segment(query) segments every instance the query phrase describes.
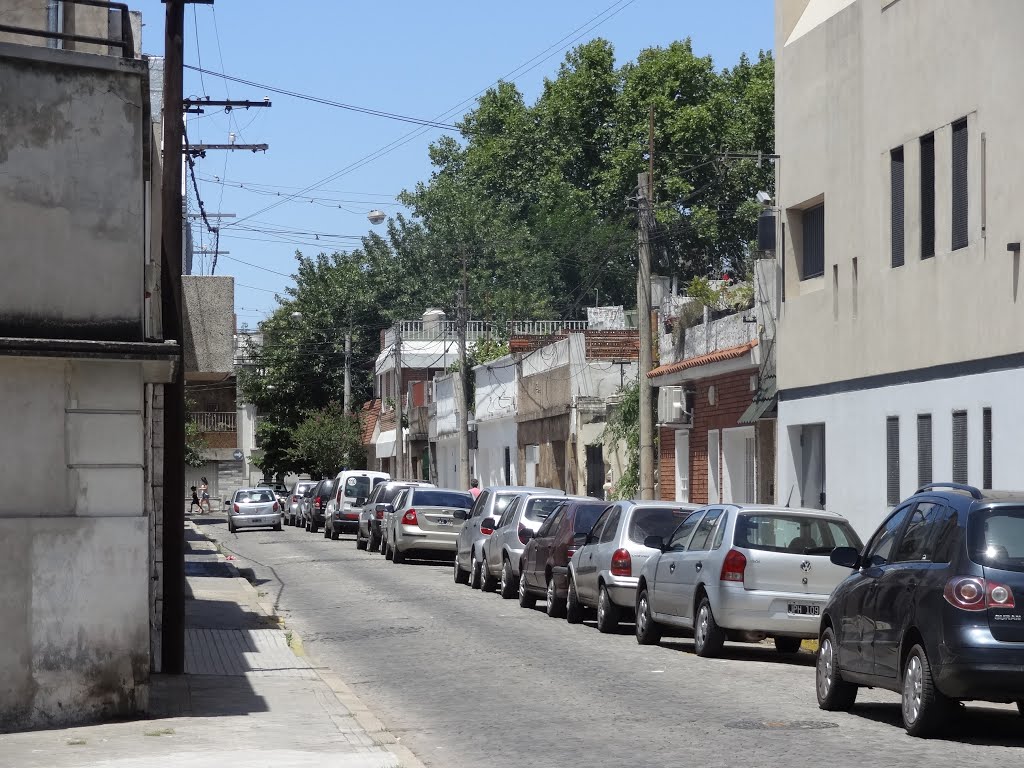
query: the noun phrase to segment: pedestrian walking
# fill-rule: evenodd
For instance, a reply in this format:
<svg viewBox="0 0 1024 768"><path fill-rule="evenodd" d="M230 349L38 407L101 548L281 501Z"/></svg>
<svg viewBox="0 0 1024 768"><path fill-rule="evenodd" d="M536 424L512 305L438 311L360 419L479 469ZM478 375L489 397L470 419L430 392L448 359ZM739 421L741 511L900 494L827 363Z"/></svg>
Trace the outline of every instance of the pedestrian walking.
<svg viewBox="0 0 1024 768"><path fill-rule="evenodd" d="M190 487L191 493L191 501L188 514L192 514L193 508L198 507L201 515L202 514L203 508L197 493L197 487L194 485Z"/></svg>
<svg viewBox="0 0 1024 768"><path fill-rule="evenodd" d="M471 482L471 486L469 492L475 500L479 496L481 492L479 486L479 481L474 478Z"/></svg>
<svg viewBox="0 0 1024 768"><path fill-rule="evenodd" d="M199 492L201 499L200 509L202 510L205 505L206 512L213 512L210 505L209 484L207 479L205 476L201 478L201 482L199 488Z"/></svg>

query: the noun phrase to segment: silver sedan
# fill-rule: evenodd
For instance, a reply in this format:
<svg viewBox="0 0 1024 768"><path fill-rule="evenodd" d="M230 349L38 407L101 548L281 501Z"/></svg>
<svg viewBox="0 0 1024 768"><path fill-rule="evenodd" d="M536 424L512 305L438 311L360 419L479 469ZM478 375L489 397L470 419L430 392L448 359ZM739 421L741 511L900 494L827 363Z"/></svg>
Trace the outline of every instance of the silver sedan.
<svg viewBox="0 0 1024 768"><path fill-rule="evenodd" d="M224 502L227 508L228 526L229 531L233 533L240 528L270 527L277 531L282 530L281 507L273 490L269 488L250 488L237 490L231 499Z"/></svg>

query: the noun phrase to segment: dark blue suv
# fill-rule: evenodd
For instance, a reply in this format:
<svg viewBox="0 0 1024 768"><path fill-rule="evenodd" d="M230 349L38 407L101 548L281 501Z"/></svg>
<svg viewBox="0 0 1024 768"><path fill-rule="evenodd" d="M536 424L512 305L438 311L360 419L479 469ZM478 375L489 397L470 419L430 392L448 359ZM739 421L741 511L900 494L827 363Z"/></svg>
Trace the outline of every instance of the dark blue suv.
<svg viewBox="0 0 1024 768"><path fill-rule="evenodd" d="M820 708L827 710L848 710L853 706L859 686L879 687L901 693L903 722L909 735L927 737L939 732L960 701L1016 702L1020 709L1024 704L1024 492L983 492L969 485L936 482L920 489L888 516L862 551L837 547L830 556L833 563L855 570L832 594L822 614L815 686Z"/></svg>

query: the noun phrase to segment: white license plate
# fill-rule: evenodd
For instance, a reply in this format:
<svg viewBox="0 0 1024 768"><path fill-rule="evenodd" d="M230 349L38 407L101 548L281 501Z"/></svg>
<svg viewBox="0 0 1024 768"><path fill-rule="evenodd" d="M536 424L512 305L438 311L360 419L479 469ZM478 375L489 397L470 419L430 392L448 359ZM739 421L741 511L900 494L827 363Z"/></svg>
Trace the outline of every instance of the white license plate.
<svg viewBox="0 0 1024 768"><path fill-rule="evenodd" d="M793 603L788 603L788 614L798 616L820 616L820 605L813 604Z"/></svg>
<svg viewBox="0 0 1024 768"><path fill-rule="evenodd" d="M441 526L449 526L452 524L452 520L448 518L440 518L436 520L437 524Z"/></svg>

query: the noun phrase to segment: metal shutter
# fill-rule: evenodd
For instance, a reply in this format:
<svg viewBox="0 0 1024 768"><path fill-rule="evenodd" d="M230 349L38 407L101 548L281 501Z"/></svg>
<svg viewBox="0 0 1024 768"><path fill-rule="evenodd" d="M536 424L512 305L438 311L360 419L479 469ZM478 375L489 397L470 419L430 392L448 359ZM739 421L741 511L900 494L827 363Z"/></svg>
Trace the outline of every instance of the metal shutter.
<svg viewBox="0 0 1024 768"><path fill-rule="evenodd" d="M918 443L917 447L918 461L918 482L919 488L931 482L933 478L932 473L932 422L930 414L922 414L917 416L917 437Z"/></svg>
<svg viewBox="0 0 1024 768"><path fill-rule="evenodd" d="M929 134L920 139L921 169L920 188L921 210L921 259L929 258L935 255L935 145L934 134Z"/></svg>
<svg viewBox="0 0 1024 768"><path fill-rule="evenodd" d="M899 447L899 417L888 417L886 421L886 445L887 467L887 505L894 506L900 502L900 470Z"/></svg>
<svg viewBox="0 0 1024 768"><path fill-rule="evenodd" d="M901 147L891 151L891 266L895 268L904 265L905 258L904 249L904 220L905 202L904 151Z"/></svg>
<svg viewBox="0 0 1024 768"><path fill-rule="evenodd" d="M802 222L803 248L802 280L822 276L824 272L824 205L819 205L803 211Z"/></svg>
<svg viewBox="0 0 1024 768"><path fill-rule="evenodd" d="M968 129L966 119L953 124L952 141L952 251L968 246Z"/></svg>
<svg viewBox="0 0 1024 768"><path fill-rule="evenodd" d="M983 414L983 488L989 489L993 488L992 469L992 408L984 408Z"/></svg>
<svg viewBox="0 0 1024 768"><path fill-rule="evenodd" d="M954 411L952 415L952 446L953 450L952 477L953 482L962 483L968 483L968 456L967 411Z"/></svg>

